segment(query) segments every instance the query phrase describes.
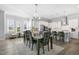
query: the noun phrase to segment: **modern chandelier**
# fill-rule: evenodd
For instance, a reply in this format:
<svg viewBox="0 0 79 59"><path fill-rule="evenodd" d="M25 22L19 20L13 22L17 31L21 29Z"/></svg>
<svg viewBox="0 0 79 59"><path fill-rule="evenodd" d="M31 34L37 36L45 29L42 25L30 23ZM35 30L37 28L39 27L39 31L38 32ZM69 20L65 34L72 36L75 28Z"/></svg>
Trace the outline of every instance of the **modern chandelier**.
<svg viewBox="0 0 79 59"><path fill-rule="evenodd" d="M34 16L35 19L39 18L38 15L38 4L33 4L35 5Z"/></svg>
<svg viewBox="0 0 79 59"><path fill-rule="evenodd" d="M39 28L39 21L38 10L38 4L34 4L34 13L32 21L32 29L36 30L36 32Z"/></svg>

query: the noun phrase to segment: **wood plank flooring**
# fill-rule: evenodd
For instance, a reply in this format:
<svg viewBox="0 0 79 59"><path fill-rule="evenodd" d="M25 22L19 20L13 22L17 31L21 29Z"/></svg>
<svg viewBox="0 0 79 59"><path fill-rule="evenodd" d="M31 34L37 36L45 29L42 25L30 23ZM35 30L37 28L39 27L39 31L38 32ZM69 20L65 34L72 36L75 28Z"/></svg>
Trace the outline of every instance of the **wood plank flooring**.
<svg viewBox="0 0 79 59"><path fill-rule="evenodd" d="M79 55L79 39L73 39L70 43L65 46L63 51L60 52L59 55Z"/></svg>

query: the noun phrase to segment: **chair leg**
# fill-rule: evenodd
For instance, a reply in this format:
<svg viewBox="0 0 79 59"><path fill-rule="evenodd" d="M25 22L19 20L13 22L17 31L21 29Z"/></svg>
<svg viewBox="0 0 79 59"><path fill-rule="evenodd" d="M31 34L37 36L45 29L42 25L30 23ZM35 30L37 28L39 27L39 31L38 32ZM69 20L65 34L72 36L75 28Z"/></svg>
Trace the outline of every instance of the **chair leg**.
<svg viewBox="0 0 79 59"><path fill-rule="evenodd" d="M50 48L53 49L53 45L51 44L53 44L53 40L51 36L50 38Z"/></svg>
<svg viewBox="0 0 79 59"><path fill-rule="evenodd" d="M44 45L43 47L43 54L45 54Z"/></svg>
<svg viewBox="0 0 79 59"><path fill-rule="evenodd" d="M37 44L37 55L40 55L40 43L38 39Z"/></svg>
<svg viewBox="0 0 79 59"><path fill-rule="evenodd" d="M32 44L32 51L33 49L33 42Z"/></svg>
<svg viewBox="0 0 79 59"><path fill-rule="evenodd" d="M52 41L52 50L53 48L53 39Z"/></svg>
<svg viewBox="0 0 79 59"><path fill-rule="evenodd" d="M48 45L48 52L49 50L49 43Z"/></svg>
<svg viewBox="0 0 79 59"><path fill-rule="evenodd" d="M62 37L62 41L64 42L64 37Z"/></svg>
<svg viewBox="0 0 79 59"><path fill-rule="evenodd" d="M48 41L48 52L49 50L49 39Z"/></svg>
<svg viewBox="0 0 79 59"><path fill-rule="evenodd" d="M45 54L44 45L44 43L42 46L43 50L43 54Z"/></svg>
<svg viewBox="0 0 79 59"><path fill-rule="evenodd" d="M29 39L29 47L30 49L30 44L31 44Z"/></svg>
<svg viewBox="0 0 79 59"><path fill-rule="evenodd" d="M28 44L28 39L26 45L27 47Z"/></svg>
<svg viewBox="0 0 79 59"><path fill-rule="evenodd" d="M57 36L55 36L56 41L57 40Z"/></svg>
<svg viewBox="0 0 79 59"><path fill-rule="evenodd" d="M24 45L26 43L24 38Z"/></svg>

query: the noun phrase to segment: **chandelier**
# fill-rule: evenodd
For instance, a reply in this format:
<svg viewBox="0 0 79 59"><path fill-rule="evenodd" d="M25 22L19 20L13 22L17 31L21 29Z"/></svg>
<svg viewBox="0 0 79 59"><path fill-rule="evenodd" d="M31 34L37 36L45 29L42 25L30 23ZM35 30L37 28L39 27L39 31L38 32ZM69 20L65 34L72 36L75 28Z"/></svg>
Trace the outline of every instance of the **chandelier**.
<svg viewBox="0 0 79 59"><path fill-rule="evenodd" d="M38 4L35 4L34 16L35 19L39 18L38 17Z"/></svg>
<svg viewBox="0 0 79 59"><path fill-rule="evenodd" d="M39 29L39 23L38 10L38 4L34 4L35 8L34 9L34 13L32 21L32 28L34 31L38 31Z"/></svg>

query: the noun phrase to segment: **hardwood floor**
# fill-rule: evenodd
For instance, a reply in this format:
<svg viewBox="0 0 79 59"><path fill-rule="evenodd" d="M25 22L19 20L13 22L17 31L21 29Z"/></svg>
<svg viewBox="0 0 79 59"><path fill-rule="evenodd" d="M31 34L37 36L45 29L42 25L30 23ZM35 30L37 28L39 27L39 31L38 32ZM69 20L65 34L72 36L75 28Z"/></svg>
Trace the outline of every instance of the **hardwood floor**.
<svg viewBox="0 0 79 59"><path fill-rule="evenodd" d="M58 40L53 40L53 43L59 46L64 47L68 44L70 43L63 42Z"/></svg>
<svg viewBox="0 0 79 59"><path fill-rule="evenodd" d="M10 53L13 54L14 55L16 51L17 53L22 55L23 53L24 55L27 54L27 55L29 54L24 52L28 49L30 48L27 48L26 50L26 46L24 46L23 41L24 40L20 39L15 40L17 39L14 39L10 40L0 40L0 55L10 55ZM64 50L63 50L56 55L79 55L79 40L75 39L74 39L69 43L62 43L64 42L56 41L54 39L54 44L58 45L59 46L64 47ZM19 53L21 52L18 52L18 50L23 52ZM10 52L9 54L8 52L9 50ZM12 48L12 49L11 50L11 48ZM32 50L32 52L33 52L33 51ZM52 51L52 53L53 53L53 52Z"/></svg>
<svg viewBox="0 0 79 59"><path fill-rule="evenodd" d="M65 49L58 54L62 55L79 55L79 40L77 39L73 39L73 40L63 48Z"/></svg>

